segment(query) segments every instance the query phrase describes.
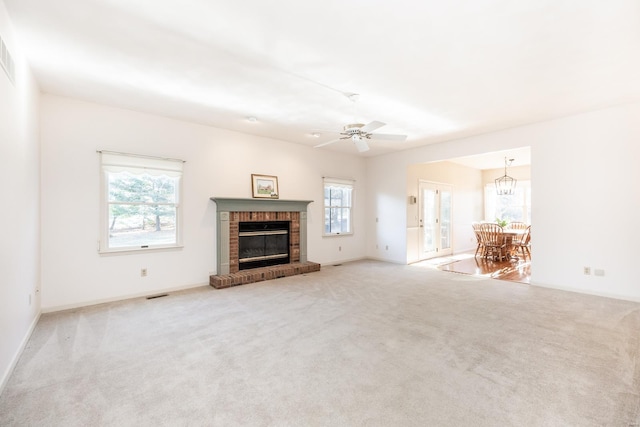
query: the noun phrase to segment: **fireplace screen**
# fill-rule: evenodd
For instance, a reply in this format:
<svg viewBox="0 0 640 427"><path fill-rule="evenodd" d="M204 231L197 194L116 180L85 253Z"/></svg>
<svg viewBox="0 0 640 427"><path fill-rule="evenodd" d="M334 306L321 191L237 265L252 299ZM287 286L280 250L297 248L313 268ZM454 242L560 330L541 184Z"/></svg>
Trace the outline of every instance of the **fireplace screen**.
<svg viewBox="0 0 640 427"><path fill-rule="evenodd" d="M289 263L290 258L289 249L289 221L268 221L266 222L240 222L239 227L239 269L242 270L266 266Z"/></svg>

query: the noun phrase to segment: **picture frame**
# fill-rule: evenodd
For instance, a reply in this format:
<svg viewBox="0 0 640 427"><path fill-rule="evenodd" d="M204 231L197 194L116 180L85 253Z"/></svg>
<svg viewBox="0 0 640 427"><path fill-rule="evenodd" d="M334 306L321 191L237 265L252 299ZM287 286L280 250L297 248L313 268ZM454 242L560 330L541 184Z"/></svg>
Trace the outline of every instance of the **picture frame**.
<svg viewBox="0 0 640 427"><path fill-rule="evenodd" d="M278 179L276 176L255 174L254 174L252 174L252 194L253 198L262 198L277 199L279 198Z"/></svg>

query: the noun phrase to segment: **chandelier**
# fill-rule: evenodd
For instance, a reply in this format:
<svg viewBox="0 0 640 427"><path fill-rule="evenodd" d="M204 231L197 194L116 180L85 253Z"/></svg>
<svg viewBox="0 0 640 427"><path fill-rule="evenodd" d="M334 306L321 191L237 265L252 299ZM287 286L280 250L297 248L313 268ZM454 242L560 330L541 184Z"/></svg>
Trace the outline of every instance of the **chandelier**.
<svg viewBox="0 0 640 427"><path fill-rule="evenodd" d="M511 166L514 159L509 159L508 162L505 156L505 168L504 176L495 179L495 183L496 189L498 195L510 195L514 194L515 189L517 180L507 175L507 166Z"/></svg>

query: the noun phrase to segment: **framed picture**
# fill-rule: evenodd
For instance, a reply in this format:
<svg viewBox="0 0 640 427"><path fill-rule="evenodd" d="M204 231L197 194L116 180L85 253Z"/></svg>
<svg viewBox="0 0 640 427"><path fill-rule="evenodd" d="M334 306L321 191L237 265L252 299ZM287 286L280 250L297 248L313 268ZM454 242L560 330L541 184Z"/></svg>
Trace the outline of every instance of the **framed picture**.
<svg viewBox="0 0 640 427"><path fill-rule="evenodd" d="M268 198L275 199L279 198L278 181L277 176L262 175L252 174L252 188L253 198Z"/></svg>

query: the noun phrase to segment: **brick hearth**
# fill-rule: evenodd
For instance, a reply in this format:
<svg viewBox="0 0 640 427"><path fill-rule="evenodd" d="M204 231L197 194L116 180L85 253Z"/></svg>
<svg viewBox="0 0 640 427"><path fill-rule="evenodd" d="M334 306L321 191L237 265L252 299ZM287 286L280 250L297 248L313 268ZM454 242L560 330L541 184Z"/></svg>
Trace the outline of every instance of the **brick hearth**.
<svg viewBox="0 0 640 427"><path fill-rule="evenodd" d="M248 270L244 270L226 275L214 275L210 276L210 285L215 288L218 289L269 280L290 276L304 274L320 270L320 264L310 262L305 263L292 263L252 269Z"/></svg>

